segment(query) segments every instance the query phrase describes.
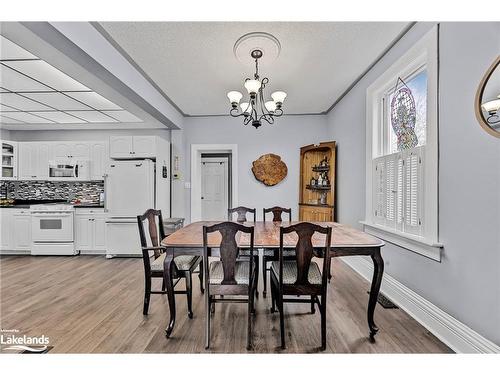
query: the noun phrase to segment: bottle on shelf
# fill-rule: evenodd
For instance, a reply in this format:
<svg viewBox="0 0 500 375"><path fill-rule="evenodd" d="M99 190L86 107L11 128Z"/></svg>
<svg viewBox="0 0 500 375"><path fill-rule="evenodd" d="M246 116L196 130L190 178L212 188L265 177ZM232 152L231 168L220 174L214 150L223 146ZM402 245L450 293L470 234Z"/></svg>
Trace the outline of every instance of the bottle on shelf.
<svg viewBox="0 0 500 375"><path fill-rule="evenodd" d="M323 181L322 174L320 174L317 181L318 185L321 185L319 186L323 185Z"/></svg>
<svg viewBox="0 0 500 375"><path fill-rule="evenodd" d="M311 177L310 184L312 186L314 186L316 181L315 181L314 177Z"/></svg>

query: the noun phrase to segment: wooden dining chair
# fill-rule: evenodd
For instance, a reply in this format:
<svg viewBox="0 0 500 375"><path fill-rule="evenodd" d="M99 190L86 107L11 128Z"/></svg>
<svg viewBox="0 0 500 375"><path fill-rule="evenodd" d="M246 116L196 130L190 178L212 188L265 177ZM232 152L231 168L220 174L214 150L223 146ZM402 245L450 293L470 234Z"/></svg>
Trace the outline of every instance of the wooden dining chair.
<svg viewBox="0 0 500 375"><path fill-rule="evenodd" d="M247 349L250 350L252 345L252 318L251 316L254 311L254 296L256 285L255 279L256 279L255 259L253 255L254 235L254 227L245 226L241 224L233 222L224 222L210 226L203 226L203 259L206 277L205 282L205 307L206 325L205 348L208 349L210 345L210 320L213 304L235 302L248 304ZM220 260L212 261L209 265L208 256L212 256L210 246L208 242L208 233L219 232L221 236L219 255ZM249 250L250 256L243 259L239 257L239 249L237 243L237 236L238 232L246 233L250 234L250 245ZM247 298L222 298L228 295L233 296L247 296Z"/></svg>
<svg viewBox="0 0 500 375"><path fill-rule="evenodd" d="M263 282L263 296L266 297L267 289L267 272L270 272L270 268L267 267L269 262L278 260L278 254L275 249L264 249L263 252L262 270ZM270 208L263 208L263 221L266 222L266 214L272 212L273 216L272 222L282 222L283 213L288 213L288 221L291 222L292 218L292 212L291 208L284 208L275 206ZM290 260L295 259L295 250L285 249L284 254L285 259Z"/></svg>
<svg viewBox="0 0 500 375"><path fill-rule="evenodd" d="M159 244L165 238L165 234L161 210L148 209L143 215L138 215L137 220L143 257L145 276L145 290L143 310L144 315L148 314L150 299L151 294L166 294L164 281L162 284L162 290L151 291L151 284L152 278L161 278L163 281L163 270L166 253L164 247ZM203 270L202 257L198 256L184 255L174 258L174 264L173 279L176 279L174 286L184 277L186 285L186 291L175 291L175 294L187 294L188 316L191 320L193 316L192 307L192 274L199 265L200 290L204 294L203 281ZM149 235L149 244L146 236L144 227L146 219Z"/></svg>
<svg viewBox="0 0 500 375"><path fill-rule="evenodd" d="M311 313L315 313L314 304L318 305L321 317L321 350L326 350L326 316L327 294L327 279L330 262L331 227L324 227L311 223L303 222L293 225L280 228L280 242L279 261L273 261L271 268L271 282L272 304L271 312L275 312L275 304L279 308L280 320L281 347L285 349L284 315L283 303L311 303ZM325 235L325 242L322 273L318 264L312 260L313 254L312 236L317 232ZM284 235L294 233L299 237L295 246L296 254L296 260L289 261L284 259ZM285 296L305 296L311 296L310 300L295 298L285 298Z"/></svg>
<svg viewBox="0 0 500 375"><path fill-rule="evenodd" d="M256 208L250 208L241 206L234 208L228 208L228 221L232 221L235 212L237 215L236 222L241 223L247 222L247 213L251 218L253 215L253 223L257 222L256 221ZM255 293L258 298L258 286L259 264L259 256L258 251L254 255L255 259L256 275L257 273L256 284L256 288ZM247 257L250 255L248 250L242 249L239 254L242 257Z"/></svg>

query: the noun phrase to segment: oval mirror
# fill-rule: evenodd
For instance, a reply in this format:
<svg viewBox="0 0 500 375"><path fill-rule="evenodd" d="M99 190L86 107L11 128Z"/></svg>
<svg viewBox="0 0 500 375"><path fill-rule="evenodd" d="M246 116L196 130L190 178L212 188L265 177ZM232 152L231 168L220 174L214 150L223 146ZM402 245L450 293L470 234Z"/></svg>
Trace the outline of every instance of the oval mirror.
<svg viewBox="0 0 500 375"><path fill-rule="evenodd" d="M476 116L481 126L490 134L496 137L500 138L500 56L498 56L486 73L480 83L476 94L475 103L475 110Z"/></svg>

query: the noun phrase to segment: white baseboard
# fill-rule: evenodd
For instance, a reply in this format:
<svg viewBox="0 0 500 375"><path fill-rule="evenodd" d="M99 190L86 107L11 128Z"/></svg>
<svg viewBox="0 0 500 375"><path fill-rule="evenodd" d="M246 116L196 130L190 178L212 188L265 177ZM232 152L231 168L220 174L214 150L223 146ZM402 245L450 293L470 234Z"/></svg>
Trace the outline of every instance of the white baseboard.
<svg viewBox="0 0 500 375"><path fill-rule="evenodd" d="M381 289L382 293L421 324L439 339L457 353L500 353L500 347L482 336L464 324L442 310L389 275L384 274ZM342 258L342 260L364 278L370 282L372 277L373 269L373 264L368 260L358 257Z"/></svg>

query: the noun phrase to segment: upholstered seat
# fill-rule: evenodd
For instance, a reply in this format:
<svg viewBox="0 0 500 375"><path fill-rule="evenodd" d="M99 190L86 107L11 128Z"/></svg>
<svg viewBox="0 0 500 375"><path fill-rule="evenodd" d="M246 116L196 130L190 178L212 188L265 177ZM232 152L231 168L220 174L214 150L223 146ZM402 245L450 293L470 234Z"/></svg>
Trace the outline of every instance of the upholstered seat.
<svg viewBox="0 0 500 375"><path fill-rule="evenodd" d="M179 271L188 271L194 263L198 260L198 256L185 255L181 255L174 258L174 261ZM150 263L151 271L163 271L165 257L167 253L164 253Z"/></svg>
<svg viewBox="0 0 500 375"><path fill-rule="evenodd" d="M250 256L250 250L240 250L239 252L239 256ZM259 254L258 250L256 249L254 249L253 254L253 256L258 256Z"/></svg>
<svg viewBox="0 0 500 375"><path fill-rule="evenodd" d="M248 285L249 283L249 268L250 262L247 260L243 261L236 261L235 268L235 279L237 284ZM210 263L209 272L209 284L221 284L223 280L224 276L223 267L222 261L214 261Z"/></svg>
<svg viewBox="0 0 500 375"><path fill-rule="evenodd" d="M297 280L297 265L296 261L283 261L283 284L294 284ZM311 261L309 269L308 278L309 283L315 285L317 284L320 285L322 284L322 276L317 262ZM271 267L272 272L274 272L278 280L279 278L279 261L273 261Z"/></svg>
<svg viewBox="0 0 500 375"><path fill-rule="evenodd" d="M279 255L279 249L264 249L264 256L267 257L276 257L276 259ZM296 255L295 249L284 249L283 254L284 257L295 257Z"/></svg>

